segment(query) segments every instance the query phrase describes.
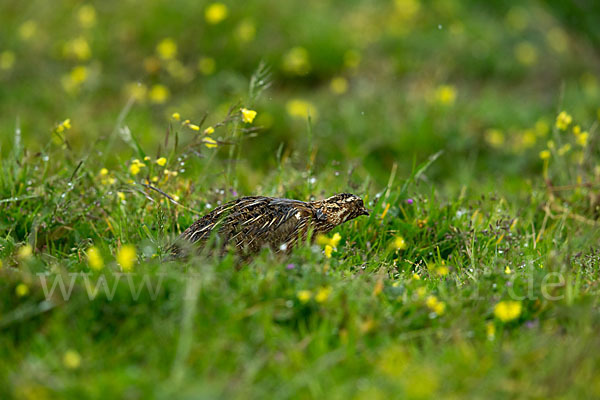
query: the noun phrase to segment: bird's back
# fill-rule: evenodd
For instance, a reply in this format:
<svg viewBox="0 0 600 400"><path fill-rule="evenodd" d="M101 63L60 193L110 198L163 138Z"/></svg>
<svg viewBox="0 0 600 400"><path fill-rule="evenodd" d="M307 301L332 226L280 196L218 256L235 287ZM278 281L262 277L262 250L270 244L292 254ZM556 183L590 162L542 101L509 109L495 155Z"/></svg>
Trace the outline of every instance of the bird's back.
<svg viewBox="0 0 600 400"><path fill-rule="evenodd" d="M265 246L277 251L284 250L292 248L298 240L305 240L312 221L317 219L316 210L308 203L297 200L256 196L254 197L243 197L216 208L206 215L196 221L180 235L179 241L197 242L202 246L215 232L223 250L227 244L231 244L239 251L246 253L255 253Z"/></svg>

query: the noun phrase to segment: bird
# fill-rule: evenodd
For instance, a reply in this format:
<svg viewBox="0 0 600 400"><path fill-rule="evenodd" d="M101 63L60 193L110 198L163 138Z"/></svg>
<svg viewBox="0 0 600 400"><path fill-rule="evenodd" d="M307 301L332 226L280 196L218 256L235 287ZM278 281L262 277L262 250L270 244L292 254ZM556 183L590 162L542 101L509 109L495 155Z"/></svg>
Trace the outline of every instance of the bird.
<svg viewBox="0 0 600 400"><path fill-rule="evenodd" d="M288 252L298 244L306 241L310 231L312 240L319 235L325 235L337 226L360 216L370 214L360 197L349 193L340 193L325 199L306 202L292 199L260 196L242 197L215 208L188 227L177 239L171 248L171 252L175 257L188 255L184 247L189 247L193 243L200 249L204 248L213 236L222 255L226 252L228 247L233 247L236 253L246 256L251 256L266 247L277 253Z"/></svg>

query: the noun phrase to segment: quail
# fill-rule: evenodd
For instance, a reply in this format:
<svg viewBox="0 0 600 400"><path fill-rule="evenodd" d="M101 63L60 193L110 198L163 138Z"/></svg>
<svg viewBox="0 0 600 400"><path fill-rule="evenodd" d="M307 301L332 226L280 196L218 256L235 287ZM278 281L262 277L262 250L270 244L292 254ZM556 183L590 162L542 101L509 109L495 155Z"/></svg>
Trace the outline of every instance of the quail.
<svg viewBox="0 0 600 400"><path fill-rule="evenodd" d="M276 252L289 252L296 244L306 241L309 231L314 239L318 234L326 234L337 226L362 215L369 215L369 210L365 209L362 198L352 194L341 193L322 200L305 202L291 199L256 196L239 198L216 208L195 222L181 234L170 250L174 256L186 255L182 248L185 243L195 243L202 249L214 235L221 252L225 252L228 246L233 246L238 254L253 255L266 246Z"/></svg>

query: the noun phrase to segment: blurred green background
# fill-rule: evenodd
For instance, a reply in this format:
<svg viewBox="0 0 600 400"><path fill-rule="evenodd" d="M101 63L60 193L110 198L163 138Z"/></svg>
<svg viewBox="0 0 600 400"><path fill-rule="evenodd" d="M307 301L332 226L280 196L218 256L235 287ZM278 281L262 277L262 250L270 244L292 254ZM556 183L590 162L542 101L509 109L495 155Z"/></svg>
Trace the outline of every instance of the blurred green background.
<svg viewBox="0 0 600 400"><path fill-rule="evenodd" d="M270 1L218 2L186 1L44 1L12 2L2 1L0 17L0 152L6 156L13 144L15 127L20 124L25 147L34 152L50 144L52 127L69 117L74 127L66 136L73 148L93 148L96 139L106 140L114 129L121 111L127 110L123 123L150 153L163 139L173 111L196 122L208 113L207 123L223 120L228 108L238 102L258 110L256 124L264 128L244 145L243 162L255 175L254 184L276 164L278 148L291 158L305 159L313 136L318 151L316 169L334 160L351 165L363 165L377 183L384 184L395 161L404 176L413 164L440 150L446 151L431 173L436 182L451 180L459 186L473 180L496 180L500 177L524 176L542 170L538 154L559 110L566 109L589 127L597 118L600 95L598 79L600 34L600 7L596 1L553 2L489 1ZM248 98L249 79L262 60L271 68L271 86L255 104ZM312 118L311 136L305 118L309 112ZM124 156L132 155L128 147L122 147ZM125 109L129 99L134 99L131 109Z"/></svg>

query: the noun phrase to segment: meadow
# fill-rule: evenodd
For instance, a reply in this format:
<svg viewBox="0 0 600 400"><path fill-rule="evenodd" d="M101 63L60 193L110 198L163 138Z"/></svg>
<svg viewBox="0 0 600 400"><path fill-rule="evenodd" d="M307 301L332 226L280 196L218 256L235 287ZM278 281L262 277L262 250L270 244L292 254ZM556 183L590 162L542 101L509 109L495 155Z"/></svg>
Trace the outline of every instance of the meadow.
<svg viewBox="0 0 600 400"><path fill-rule="evenodd" d="M600 81L600 7L593 2L414 0L376 1L113 1L36 1L0 4L0 399L109 398L350 398L354 399L521 398L600 398L599 278L600 258ZM245 194L312 200L342 192L360 195L371 212L284 256L266 250L241 265L234 254L173 260L167 251L174 238L208 210Z"/></svg>

